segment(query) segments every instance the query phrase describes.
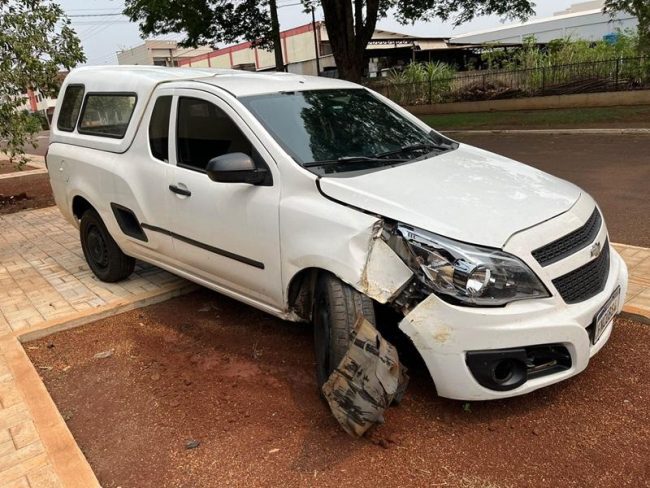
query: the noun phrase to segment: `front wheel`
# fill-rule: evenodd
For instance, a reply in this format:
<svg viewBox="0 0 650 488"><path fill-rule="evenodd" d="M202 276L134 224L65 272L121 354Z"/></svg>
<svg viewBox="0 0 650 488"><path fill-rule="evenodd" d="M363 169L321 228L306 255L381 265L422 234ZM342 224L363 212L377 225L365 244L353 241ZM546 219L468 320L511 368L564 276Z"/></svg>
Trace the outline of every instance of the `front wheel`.
<svg viewBox="0 0 650 488"><path fill-rule="evenodd" d="M333 275L328 273L322 273L319 277L316 286L313 313L315 351L318 383L320 389L330 375L339 364L347 352L350 344L350 336L358 317L362 316L375 326L375 314L372 300L341 281Z"/></svg>
<svg viewBox="0 0 650 488"><path fill-rule="evenodd" d="M80 224L80 238L83 252L88 265L97 278L104 282L117 282L126 278L133 272L135 265L135 259L124 254L110 234L98 213L91 208L83 214Z"/></svg>

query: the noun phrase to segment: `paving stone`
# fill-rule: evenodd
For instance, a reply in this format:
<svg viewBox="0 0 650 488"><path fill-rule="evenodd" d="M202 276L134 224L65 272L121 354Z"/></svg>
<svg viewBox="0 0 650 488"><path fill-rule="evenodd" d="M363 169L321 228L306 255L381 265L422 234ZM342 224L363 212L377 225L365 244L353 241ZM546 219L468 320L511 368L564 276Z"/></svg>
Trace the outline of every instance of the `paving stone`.
<svg viewBox="0 0 650 488"><path fill-rule="evenodd" d="M7 381L5 382L0 382L0 403L3 408L7 408L17 404L21 403L23 400L22 396L18 390L14 381Z"/></svg>
<svg viewBox="0 0 650 488"><path fill-rule="evenodd" d="M30 488L56 488L62 486L52 466L51 465L47 465L30 472L27 476Z"/></svg>
<svg viewBox="0 0 650 488"><path fill-rule="evenodd" d="M10 435L16 448L20 449L34 442L39 440L38 434L33 422L31 420L27 420L9 428Z"/></svg>
<svg viewBox="0 0 650 488"><path fill-rule="evenodd" d="M24 476L9 482L1 484L0 488L32 488L29 484L28 480L26 476Z"/></svg>
<svg viewBox="0 0 650 488"><path fill-rule="evenodd" d="M46 453L42 452L32 457L28 457L4 470L0 471L0 488L5 488L18 486L19 488L26 485L17 484L23 479L27 480L27 475L29 472L48 465L48 457Z"/></svg>
<svg viewBox="0 0 650 488"><path fill-rule="evenodd" d="M44 446L39 442L34 442L22 448L13 451L3 456L0 456L0 473L5 470L20 464L24 461L34 457L44 452Z"/></svg>

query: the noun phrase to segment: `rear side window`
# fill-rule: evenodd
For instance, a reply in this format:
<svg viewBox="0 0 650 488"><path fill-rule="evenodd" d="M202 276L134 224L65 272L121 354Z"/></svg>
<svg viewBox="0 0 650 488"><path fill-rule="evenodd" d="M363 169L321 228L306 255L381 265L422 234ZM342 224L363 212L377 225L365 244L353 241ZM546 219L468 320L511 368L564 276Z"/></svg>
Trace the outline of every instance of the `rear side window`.
<svg viewBox="0 0 650 488"><path fill-rule="evenodd" d="M84 87L81 85L70 85L66 88L61 107L61 109L58 117L57 126L59 130L70 132L74 130L80 110L84 93Z"/></svg>
<svg viewBox="0 0 650 488"><path fill-rule="evenodd" d="M151 150L153 157L167 163L169 159L168 148L168 142L169 124L171 108L172 96L161 96L156 101L152 113L149 128L149 141Z"/></svg>
<svg viewBox="0 0 650 488"><path fill-rule="evenodd" d="M116 138L122 138L126 132L136 103L136 94L101 94L95 93L86 95L86 100L83 107L78 129L80 133L92 135Z"/></svg>

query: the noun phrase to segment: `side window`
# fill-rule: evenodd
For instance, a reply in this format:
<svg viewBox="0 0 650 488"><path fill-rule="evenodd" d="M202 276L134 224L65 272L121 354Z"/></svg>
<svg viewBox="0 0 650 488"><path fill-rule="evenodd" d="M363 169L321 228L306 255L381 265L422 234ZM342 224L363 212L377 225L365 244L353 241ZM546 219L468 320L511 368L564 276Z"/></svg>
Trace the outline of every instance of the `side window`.
<svg viewBox="0 0 650 488"><path fill-rule="evenodd" d="M204 100L187 97L180 97L178 104L177 131L177 153L179 166L204 171L209 160L215 157L230 153L241 152L252 156L252 147L249 141L226 113L213 104Z"/></svg>
<svg viewBox="0 0 650 488"><path fill-rule="evenodd" d="M167 163L169 159L168 148L168 139L170 115L171 110L172 96L161 96L156 101L152 113L149 128L149 143L153 157Z"/></svg>
<svg viewBox="0 0 650 488"><path fill-rule="evenodd" d="M81 85L70 85L66 88L57 122L58 129L63 131L72 132L76 125L82 102L84 93L84 87Z"/></svg>
<svg viewBox="0 0 650 488"><path fill-rule="evenodd" d="M136 94L108 94L94 93L87 95L83 108L78 129L80 133L92 135L116 138L122 138L126 132L136 103Z"/></svg>

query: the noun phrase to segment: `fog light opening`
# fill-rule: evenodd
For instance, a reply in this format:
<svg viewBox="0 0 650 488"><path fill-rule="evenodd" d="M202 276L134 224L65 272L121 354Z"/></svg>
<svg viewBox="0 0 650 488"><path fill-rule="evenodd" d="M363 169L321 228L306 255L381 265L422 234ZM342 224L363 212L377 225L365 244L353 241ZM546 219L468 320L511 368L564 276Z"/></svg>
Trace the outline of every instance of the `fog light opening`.
<svg viewBox="0 0 650 488"><path fill-rule="evenodd" d="M515 367L514 360L508 359L497 362L493 369L493 377L494 381L500 384L506 383L512 378Z"/></svg>

